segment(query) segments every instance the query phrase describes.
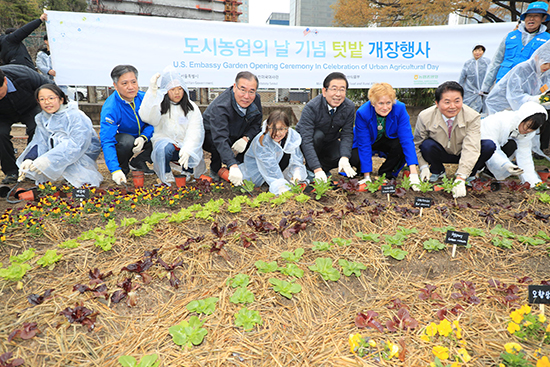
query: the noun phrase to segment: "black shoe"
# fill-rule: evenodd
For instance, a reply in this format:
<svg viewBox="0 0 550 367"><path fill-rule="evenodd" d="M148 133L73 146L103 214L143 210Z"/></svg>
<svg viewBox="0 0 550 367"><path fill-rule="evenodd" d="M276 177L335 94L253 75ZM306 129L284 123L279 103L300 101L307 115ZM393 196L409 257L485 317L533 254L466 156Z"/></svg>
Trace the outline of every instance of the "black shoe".
<svg viewBox="0 0 550 367"><path fill-rule="evenodd" d="M4 179L3 179L1 183L4 184L12 184L17 183L18 176L16 175L18 174L9 174L7 175L6 175Z"/></svg>
<svg viewBox="0 0 550 367"><path fill-rule="evenodd" d="M130 162L130 169L134 171L140 171L144 172L145 175L150 175L154 174L154 171L150 169L144 161L134 161Z"/></svg>

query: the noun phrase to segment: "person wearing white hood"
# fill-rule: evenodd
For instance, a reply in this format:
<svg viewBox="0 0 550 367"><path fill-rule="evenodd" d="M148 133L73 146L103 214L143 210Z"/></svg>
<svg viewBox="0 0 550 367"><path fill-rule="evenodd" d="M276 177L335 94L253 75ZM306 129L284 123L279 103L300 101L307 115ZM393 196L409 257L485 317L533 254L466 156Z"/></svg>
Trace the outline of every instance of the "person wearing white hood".
<svg viewBox="0 0 550 367"><path fill-rule="evenodd" d="M97 168L96 161L101 151L100 141L89 117L79 110L76 102L67 102L68 98L56 84L44 84L36 90L35 97L43 111L35 116L37 126L33 138L16 162L19 168L20 174L25 173L27 177L33 179L38 183L49 181L56 181L62 178L66 179L71 185L78 188L86 184L93 186L99 186L103 178Z"/></svg>
<svg viewBox="0 0 550 367"><path fill-rule="evenodd" d="M300 147L302 140L300 134L290 127L290 121L285 112L280 110L274 110L262 125L262 130L253 140L244 157L244 162L238 166L243 174L243 179L252 181L257 187L266 182L269 186L269 191L277 195L290 190L290 183L304 181L307 176L306 168L303 162L304 160Z"/></svg>
<svg viewBox="0 0 550 367"><path fill-rule="evenodd" d="M512 175L519 176L522 182L528 182L532 188L541 180L535 170L531 152L533 140L537 138L537 131L547 119L547 113L544 107L537 103L530 101L521 106L518 111L503 111L487 117L481 120L481 139L488 139L493 141L496 146L496 150L490 159L486 162L486 166L497 180L502 180ZM514 156L517 164L511 163Z"/></svg>
<svg viewBox="0 0 550 367"><path fill-rule="evenodd" d="M158 73L153 76L150 81L150 87L146 93L140 108L139 114L143 121L153 126L154 130L152 138L153 150L151 155L154 171L163 183L169 184L175 181L170 165L170 161L177 161L184 171L190 175L192 171L197 178L206 171L202 147L205 133L204 131L202 115L197 105L189 99L189 91L181 75L174 71L167 71L162 74ZM160 77L160 88L156 84Z"/></svg>

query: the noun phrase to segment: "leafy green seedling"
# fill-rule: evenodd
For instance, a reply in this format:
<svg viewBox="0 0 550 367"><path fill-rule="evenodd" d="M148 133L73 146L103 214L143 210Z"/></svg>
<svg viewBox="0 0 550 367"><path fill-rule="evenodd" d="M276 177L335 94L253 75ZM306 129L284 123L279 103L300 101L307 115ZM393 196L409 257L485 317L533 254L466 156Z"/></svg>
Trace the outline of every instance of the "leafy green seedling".
<svg viewBox="0 0 550 367"><path fill-rule="evenodd" d="M402 187L403 189L408 190L412 187L412 184L410 180L409 176L404 176L400 184L399 183L399 187Z"/></svg>
<svg viewBox="0 0 550 367"><path fill-rule="evenodd" d="M159 359L157 362L158 356L156 353L151 355L147 355L143 356L139 363L137 361L134 357L130 356L120 356L118 360L119 364L123 367L157 367L161 364Z"/></svg>
<svg viewBox="0 0 550 367"><path fill-rule="evenodd" d="M114 236L115 232L118 227L114 219L110 219L102 232L99 232L110 236Z"/></svg>
<svg viewBox="0 0 550 367"><path fill-rule="evenodd" d="M281 253L281 256L285 261L290 262L296 262L300 261L302 256L304 253L304 249L302 248L298 248L293 252L285 251Z"/></svg>
<svg viewBox="0 0 550 367"><path fill-rule="evenodd" d="M309 266L309 269L320 274L324 280L338 281L341 275L337 269L333 268L332 261L330 258L317 258L315 261L316 265Z"/></svg>
<svg viewBox="0 0 550 367"><path fill-rule="evenodd" d="M339 246L347 246L351 245L352 241L351 239L333 238L332 241L335 244Z"/></svg>
<svg viewBox="0 0 550 367"><path fill-rule="evenodd" d="M487 234L482 230L474 227L466 227L462 230L468 233L472 236L479 237L483 237Z"/></svg>
<svg viewBox="0 0 550 367"><path fill-rule="evenodd" d="M318 200L322 198L325 194L325 193L331 189L331 177L333 176L329 176L326 181L319 179L314 179L314 181L311 185L315 190L315 195L316 193L315 199Z"/></svg>
<svg viewBox="0 0 550 367"><path fill-rule="evenodd" d="M98 238L97 237L97 233L93 230L89 230L84 232L76 239L83 241L94 239Z"/></svg>
<svg viewBox="0 0 550 367"><path fill-rule="evenodd" d="M408 253L407 251L399 249L400 248L392 248L390 244L385 244L381 246L384 256L389 256L397 260L403 260Z"/></svg>
<svg viewBox="0 0 550 367"><path fill-rule="evenodd" d="M406 238L407 237L399 232L392 236L388 235L384 235L385 239L386 242L391 245L402 246L403 244L403 242Z"/></svg>
<svg viewBox="0 0 550 367"><path fill-rule="evenodd" d="M199 219L209 220L210 221L214 221L214 217L213 219L211 210L203 209L203 210L196 213L195 217Z"/></svg>
<svg viewBox="0 0 550 367"><path fill-rule="evenodd" d="M225 203L224 199L221 198L217 200L212 199L206 203L204 205L204 210L208 210L208 211L216 213L220 213L221 209L221 206Z"/></svg>
<svg viewBox="0 0 550 367"><path fill-rule="evenodd" d="M272 207L278 206L286 202L294 195L292 192L288 191L282 193L278 196L274 198L270 201Z"/></svg>
<svg viewBox="0 0 550 367"><path fill-rule="evenodd" d="M504 228L499 224L498 223L490 232L490 233L495 235L499 235L506 238L515 238L516 236L515 234L508 230Z"/></svg>
<svg viewBox="0 0 550 367"><path fill-rule="evenodd" d="M94 245L101 248L102 250L107 251L111 250L112 246L116 241L116 237L106 236L102 234L97 236Z"/></svg>
<svg viewBox="0 0 550 367"><path fill-rule="evenodd" d="M269 262L269 263L259 260L255 262L256 269L257 267L258 272L265 273L273 272L278 270L278 266L276 261Z"/></svg>
<svg viewBox="0 0 550 367"><path fill-rule="evenodd" d="M517 239L520 243L525 243L529 245L535 246L545 244L546 242L545 240L541 239L536 239L531 237L525 236L518 236Z"/></svg>
<svg viewBox="0 0 550 367"><path fill-rule="evenodd" d="M269 202L272 198L276 196L276 195L270 192L265 192L261 193L249 203L249 206L252 207L258 207L264 202Z"/></svg>
<svg viewBox="0 0 550 367"><path fill-rule="evenodd" d="M274 278L270 278L269 281L274 287L273 290L276 292L289 299L292 299L292 294L299 293L303 288L298 284L281 280Z"/></svg>
<svg viewBox="0 0 550 367"><path fill-rule="evenodd" d="M247 287L250 281L250 279L248 275L244 274L238 274L233 278L231 278L227 280L227 285L231 286L232 288L243 287Z"/></svg>
<svg viewBox="0 0 550 367"><path fill-rule="evenodd" d="M68 240L63 242L58 245L59 248L76 248L80 246L80 244L74 239L70 240Z"/></svg>
<svg viewBox="0 0 550 367"><path fill-rule="evenodd" d="M547 235L544 231L540 230L536 235L536 236L541 238L548 242L550 242L550 236Z"/></svg>
<svg viewBox="0 0 550 367"><path fill-rule="evenodd" d="M361 270L364 270L368 268L363 264L359 262L351 262L344 259L339 259L338 263L342 268L344 275L350 277L353 273L357 277L361 277Z"/></svg>
<svg viewBox="0 0 550 367"><path fill-rule="evenodd" d="M370 193L374 193L378 191L383 184L384 186L385 178L385 174L384 174L377 179L377 180L370 182L366 182L366 188Z"/></svg>
<svg viewBox="0 0 550 367"><path fill-rule="evenodd" d="M132 229L130 232L131 235L138 237L144 236L154 229L153 228L149 223L142 223L141 227L138 229Z"/></svg>
<svg viewBox="0 0 550 367"><path fill-rule="evenodd" d="M149 216L144 218L141 222L146 223L152 226L158 224L158 223L169 215L169 213L154 212L154 213Z"/></svg>
<svg viewBox="0 0 550 367"><path fill-rule="evenodd" d="M327 242L313 241L313 246L312 250L317 251L327 251L331 250L332 246L333 245L329 242Z"/></svg>
<svg viewBox="0 0 550 367"><path fill-rule="evenodd" d="M418 183L417 185L418 189L423 193L426 193L433 190L434 185L428 181L420 181L419 185Z"/></svg>
<svg viewBox="0 0 550 367"><path fill-rule="evenodd" d="M229 201L228 210L229 212L233 213L237 213L242 211L242 204L245 203L250 203L250 200L246 197L242 195L240 195L235 197Z"/></svg>
<svg viewBox="0 0 550 367"><path fill-rule="evenodd" d="M492 240L493 245L503 248L511 249L513 245L513 241L509 239L497 237L494 237Z"/></svg>
<svg viewBox="0 0 550 367"><path fill-rule="evenodd" d="M254 298L254 294L247 289L242 287L238 287L235 292L230 298L230 302L234 303L236 304L241 303L245 304L254 302L255 296Z"/></svg>
<svg viewBox="0 0 550 367"><path fill-rule="evenodd" d="M537 192L536 194L538 197L539 201L546 204L550 204L550 194L549 194L545 192Z"/></svg>
<svg viewBox="0 0 550 367"><path fill-rule="evenodd" d="M423 248L429 252L442 250L446 248L447 247L446 244L442 243L439 241L435 239L429 239L423 243Z"/></svg>
<svg viewBox="0 0 550 367"><path fill-rule="evenodd" d="M243 193L252 193L255 187L254 183L252 181L248 180L243 180L242 186L240 187L240 191Z"/></svg>
<svg viewBox="0 0 550 367"><path fill-rule="evenodd" d="M460 182L451 178L447 178L446 176L442 178L442 184L440 185L443 189L444 191L448 193L452 193L453 188L457 186L459 183Z"/></svg>
<svg viewBox="0 0 550 367"><path fill-rule="evenodd" d="M297 278L302 278L304 273L304 271L297 266L298 265L292 263L288 263L285 267L279 267L278 270L279 271L284 275L291 276L293 276Z"/></svg>
<svg viewBox="0 0 550 367"><path fill-rule="evenodd" d="M0 269L0 277L6 280L14 281L18 281L22 279L22 278L31 267L28 263L12 263L8 268L4 268Z"/></svg>
<svg viewBox="0 0 550 367"><path fill-rule="evenodd" d="M139 221L135 218L131 217L127 217L123 219L120 224L123 227L127 227L132 225L138 222Z"/></svg>
<svg viewBox="0 0 550 367"><path fill-rule="evenodd" d="M432 228L432 231L443 233L446 233L448 231L454 231L457 229L453 226L446 226L442 227L436 227Z"/></svg>
<svg viewBox="0 0 550 367"><path fill-rule="evenodd" d="M49 270L53 269L53 265L60 260L63 256L64 255L57 255L57 250L53 249L49 249L51 250L47 250L45 254L37 261L37 265L41 265L43 267L48 267L52 266Z"/></svg>
<svg viewBox="0 0 550 367"><path fill-rule="evenodd" d="M258 311L248 310L245 306L238 311L238 312L234 314L235 320L235 325L239 327L243 327L246 332L252 330L255 325L262 325L263 321Z"/></svg>
<svg viewBox="0 0 550 367"><path fill-rule="evenodd" d="M211 297L201 300L194 300L189 303L186 307L189 312L193 312L202 313L208 315L214 313L216 308L216 304L220 299L216 297Z"/></svg>
<svg viewBox="0 0 550 367"><path fill-rule="evenodd" d="M180 323L169 328L169 333L172 337L175 344L182 346L183 350L186 346L190 347L193 345L198 345L202 343L204 338L208 333L208 331L201 327L205 321L201 321L197 316L191 316L189 322L184 320Z"/></svg>
<svg viewBox="0 0 550 367"><path fill-rule="evenodd" d="M295 201L302 203L306 203L310 198L309 196L303 193L300 193L300 194L294 197Z"/></svg>
<svg viewBox="0 0 550 367"><path fill-rule="evenodd" d="M301 183L296 181L297 182L291 182L286 184L286 186L290 189L289 191L297 195L302 194L303 192L303 188Z"/></svg>
<svg viewBox="0 0 550 367"><path fill-rule="evenodd" d="M415 228L406 228L402 226L398 226L398 230L396 233L401 235L406 236L413 234L417 234L418 232L419 231Z"/></svg>
<svg viewBox="0 0 550 367"><path fill-rule="evenodd" d="M16 256L10 256L10 262L15 263L22 263L32 259L36 255L35 253L35 249L33 248L28 248L30 249L26 250L22 253Z"/></svg>
<svg viewBox="0 0 550 367"><path fill-rule="evenodd" d="M193 212L187 208L183 208L177 213L172 214L170 218L168 220L169 223L181 223L193 217Z"/></svg>
<svg viewBox="0 0 550 367"><path fill-rule="evenodd" d="M374 242L376 243L380 241L380 235L375 233L369 234L365 234L361 232L357 232L355 235L359 238L364 241L369 241Z"/></svg>

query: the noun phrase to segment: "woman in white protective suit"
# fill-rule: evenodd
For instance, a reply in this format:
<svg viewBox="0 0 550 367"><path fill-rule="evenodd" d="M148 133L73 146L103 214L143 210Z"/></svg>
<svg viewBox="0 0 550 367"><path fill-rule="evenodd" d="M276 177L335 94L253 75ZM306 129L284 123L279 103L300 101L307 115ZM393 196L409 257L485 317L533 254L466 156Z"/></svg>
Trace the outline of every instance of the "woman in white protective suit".
<svg viewBox="0 0 550 367"><path fill-rule="evenodd" d="M152 138L153 150L151 155L154 171L163 183L169 184L175 180L170 165L170 161L177 161L181 166L183 171L189 175L193 171L195 177L199 177L205 170L202 147L204 139L204 130L202 116L198 106L189 99L189 91L182 77L176 71L167 71L161 75L157 73L151 79L149 88L145 95L139 111L140 117L155 128ZM157 86L157 82L160 77L160 88Z"/></svg>
<svg viewBox="0 0 550 367"><path fill-rule="evenodd" d="M90 119L80 110L75 102L68 103L68 98L56 84L44 84L35 91L35 97L43 111L35 116L36 126L35 135L17 160L17 164L21 173L25 172L27 177L33 179L38 183L49 181L56 181L63 178L73 186L78 188L86 184L93 186L99 186L103 178L97 168L96 161L101 151L99 139Z"/></svg>
<svg viewBox="0 0 550 367"><path fill-rule="evenodd" d="M489 58L482 57L486 50L483 45L476 45L472 52L473 56L474 57L465 62L458 82L464 88L464 94L463 103L470 107L478 112L482 112L484 105L482 98L483 98L480 94L482 85L490 62Z"/></svg>
<svg viewBox="0 0 550 367"><path fill-rule="evenodd" d="M290 128L290 120L283 110L274 110L262 125L262 130L253 140L244 157L244 162L239 165L244 179L252 181L257 187L266 182L269 186L269 191L277 195L289 190L290 182L297 182L305 180L307 175L300 146L301 142L301 137L294 129Z"/></svg>
<svg viewBox="0 0 550 367"><path fill-rule="evenodd" d="M503 111L487 117L481 120L481 139L490 139L495 143L496 149L491 158L486 162L486 166L498 180L502 180L512 175L518 175L523 182L528 182L532 188L541 181L535 169L531 152L533 139L538 139L537 132L547 118L547 113L544 107L538 103L532 102L528 102L520 107L518 111ZM516 164L511 161L515 156Z"/></svg>

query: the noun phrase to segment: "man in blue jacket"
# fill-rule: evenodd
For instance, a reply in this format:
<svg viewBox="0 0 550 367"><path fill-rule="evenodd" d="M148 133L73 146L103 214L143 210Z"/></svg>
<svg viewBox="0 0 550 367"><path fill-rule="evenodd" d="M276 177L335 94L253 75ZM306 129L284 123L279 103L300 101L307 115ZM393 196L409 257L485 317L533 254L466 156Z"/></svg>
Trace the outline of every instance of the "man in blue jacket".
<svg viewBox="0 0 550 367"><path fill-rule="evenodd" d="M483 82L481 90L485 93L489 92L494 83L498 83L512 68L520 63L529 59L538 48L550 39L550 34L546 33L547 27L542 23L546 21L548 14L548 5L544 2L540 1L531 3L526 11L522 14L520 18L522 22L517 29L511 32L503 39L496 52L493 58Z"/></svg>
<svg viewBox="0 0 550 367"><path fill-rule="evenodd" d="M153 127L143 122L139 116L138 112L145 94L144 92L139 90L137 69L131 65L118 65L111 71L111 77L116 90L104 103L101 111L100 138L106 164L112 175L112 179L118 184L126 181L126 176L131 168L151 175L154 171L148 168L146 161L150 161L152 146L150 140L153 133Z"/></svg>

